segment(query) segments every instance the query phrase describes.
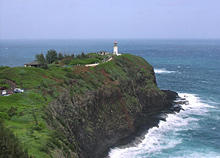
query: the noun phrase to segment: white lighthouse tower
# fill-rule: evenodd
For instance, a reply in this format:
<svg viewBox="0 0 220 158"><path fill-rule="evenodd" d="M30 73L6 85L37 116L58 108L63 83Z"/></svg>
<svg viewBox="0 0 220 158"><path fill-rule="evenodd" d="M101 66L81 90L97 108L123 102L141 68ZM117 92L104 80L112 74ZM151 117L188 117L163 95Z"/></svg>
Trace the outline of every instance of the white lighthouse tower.
<svg viewBox="0 0 220 158"><path fill-rule="evenodd" d="M118 55L118 50L117 41L114 42L113 51L113 55Z"/></svg>

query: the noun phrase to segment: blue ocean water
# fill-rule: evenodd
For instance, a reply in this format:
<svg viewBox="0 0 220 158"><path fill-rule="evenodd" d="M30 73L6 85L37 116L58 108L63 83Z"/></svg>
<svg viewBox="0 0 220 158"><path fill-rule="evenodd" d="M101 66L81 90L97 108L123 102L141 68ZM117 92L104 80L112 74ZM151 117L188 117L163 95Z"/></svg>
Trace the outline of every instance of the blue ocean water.
<svg viewBox="0 0 220 158"><path fill-rule="evenodd" d="M129 53L143 57L155 68L158 86L162 89L170 89L178 92L180 96L184 97L189 101L189 105L183 105L183 110L175 114L169 114L166 121L160 121L159 126L151 129L146 133L144 138L137 144L133 144L129 147L119 147L111 149L109 153L109 157L114 158L142 158L153 157L157 158L164 157L211 157L220 157L220 68L220 40L138 40L118 39L119 53ZM0 65L15 66L21 66L25 63L32 61L37 53L46 53L47 50L52 49L65 53L73 53L78 54L82 52L88 53L91 52L97 52L101 50L112 52L114 40L107 39L105 40L19 40L5 40L0 41Z"/></svg>

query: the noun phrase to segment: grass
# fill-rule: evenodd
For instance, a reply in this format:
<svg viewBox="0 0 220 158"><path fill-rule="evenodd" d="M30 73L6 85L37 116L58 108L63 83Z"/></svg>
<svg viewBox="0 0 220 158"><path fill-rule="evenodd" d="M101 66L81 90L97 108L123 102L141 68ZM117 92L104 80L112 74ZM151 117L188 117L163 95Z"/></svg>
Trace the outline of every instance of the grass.
<svg viewBox="0 0 220 158"><path fill-rule="evenodd" d="M48 105L53 99L53 93L56 97L56 93L55 89L51 94L47 94L50 92L61 84L65 78L65 71L59 67L51 65L47 70L39 68L29 67L17 67L1 69L0 74L0 81L5 83L6 79L10 80L14 82L20 87L25 88L27 91L23 93L16 93L6 97L4 96L0 96L0 118L4 120L4 125L12 130L14 134L18 137L21 142L23 148L28 150L28 154L33 156L37 158L46 157L50 157L50 152L46 152L43 150L48 148L48 143L50 143L51 135L52 130L47 128L45 118L48 116L45 116L45 111L44 107ZM42 93L46 91L46 94Z"/></svg>
<svg viewBox="0 0 220 158"><path fill-rule="evenodd" d="M101 61L108 58L108 55L101 55L94 53L90 53L88 54L83 58L71 58L73 59L68 58L63 60L62 63L66 65L78 65L78 64L82 65L91 64L103 62Z"/></svg>
<svg viewBox="0 0 220 158"><path fill-rule="evenodd" d="M8 89L10 87L6 79L0 79L0 87L5 87L3 88Z"/></svg>
<svg viewBox="0 0 220 158"><path fill-rule="evenodd" d="M42 95L30 90L31 91L27 91L24 93L19 93L8 96L9 97L0 96L0 109L1 113L4 113L4 117L2 117L5 121L5 126L11 129L20 140L23 145L24 149L28 148L28 151L29 155L33 155L36 157L47 157L45 153L42 153L39 149L46 144L49 137L49 135L51 131L47 129L46 130L45 120L43 119L44 115L43 108L44 105L48 104L49 100L46 103ZM36 122L34 118L33 113L35 113L37 121L38 121L38 125L36 125Z"/></svg>
<svg viewBox="0 0 220 158"><path fill-rule="evenodd" d="M86 58L82 59L72 59L69 64L70 65L75 65L80 64L84 65L87 64L91 64L99 62L101 60L94 58Z"/></svg>
<svg viewBox="0 0 220 158"><path fill-rule="evenodd" d="M52 67L47 70L42 69L33 67L12 67L14 68L5 69L1 71L0 72L0 79L6 79L10 80L14 82L19 86L26 89L33 89L38 87L43 81L48 82L52 84L56 84L56 81L52 79L64 79L65 73L58 67Z"/></svg>
<svg viewBox="0 0 220 158"><path fill-rule="evenodd" d="M67 97L81 99L89 92L94 92L98 89L106 89L108 88L115 91L118 89L119 81L122 86L124 81L129 81L131 80L140 82L144 82L145 87L142 87L145 92L159 91L154 82L153 68L142 58L127 54L119 56L114 56L114 59L108 62L100 64L95 67L87 67L83 66L77 67L69 67L63 68L54 64L49 65L47 69L31 67L15 67L11 68L7 67L0 67L0 86L4 85L7 86L7 80L11 80L20 87L26 89L27 91L23 93L18 93L8 96L9 97L0 96L0 119L3 119L5 126L11 129L21 142L23 148L28 150L28 154L38 158L43 157L51 157L51 155L56 155L52 150L64 148L66 152L70 149L71 145L68 145L62 137L64 137L61 132L47 127L47 119L52 116L46 115L45 109L53 100L58 98L58 96L63 95L63 89L70 91ZM107 57L91 53L86 56L89 58L79 59L75 59L68 61L70 65L83 64L87 64L101 61ZM135 106L138 102L136 98L125 95L128 107L132 111ZM92 122L87 122L86 131L89 133L93 133ZM86 116L86 113L82 113L82 117ZM84 118L85 121L88 118ZM114 108L115 106L109 107Z"/></svg>
<svg viewBox="0 0 220 158"><path fill-rule="evenodd" d="M86 57L91 58L95 58L100 60L100 61L108 57L108 55L101 55L94 53L90 53L86 55L88 56Z"/></svg>
<svg viewBox="0 0 220 158"><path fill-rule="evenodd" d="M0 66L0 71L4 70L5 69L9 68L11 67L5 66Z"/></svg>

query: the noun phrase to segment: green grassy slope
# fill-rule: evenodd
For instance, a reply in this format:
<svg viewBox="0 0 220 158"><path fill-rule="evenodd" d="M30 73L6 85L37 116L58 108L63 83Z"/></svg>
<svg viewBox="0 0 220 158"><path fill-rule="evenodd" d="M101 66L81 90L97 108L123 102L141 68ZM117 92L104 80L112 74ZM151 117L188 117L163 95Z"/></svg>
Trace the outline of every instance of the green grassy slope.
<svg viewBox="0 0 220 158"><path fill-rule="evenodd" d="M0 96L0 119L4 120L4 126L10 129L19 140L23 150L27 150L29 155L37 158L46 157L57 157L61 155L65 157L71 156L72 157L78 157L75 153L74 148L69 142L67 142L61 132L55 128L49 127L47 123L48 116L46 114L46 110L51 102L52 101L58 98L62 95L64 90L68 90L70 96L76 96L79 98L84 96L86 92L95 90L100 87L117 88L118 81L129 80L129 77L138 78L144 74L148 79L144 81L147 85L142 89L160 91L154 83L155 79L152 73L153 69L144 59L133 55L126 54L121 56L115 56L113 60L106 63L100 64L96 67L83 67L63 68L55 65L50 65L48 69L29 67L16 67L12 68L4 67L0 67L0 81L10 80L18 86L27 90L23 93L19 93L8 96Z"/></svg>
<svg viewBox="0 0 220 158"><path fill-rule="evenodd" d="M28 149L29 155L36 157L49 157L48 146L50 139L52 139L51 135L53 132L53 130L48 129L46 123L44 106L46 106L55 98L58 92L54 91L65 78L65 72L60 69L56 67L52 67L47 70L42 69L38 68L30 68L17 67L13 68L8 68L0 71L0 79L6 79L12 81L19 86L27 90L26 92L13 94L9 96L0 96L0 118L4 120L4 125L12 130L14 134L18 137L22 145L23 149Z"/></svg>

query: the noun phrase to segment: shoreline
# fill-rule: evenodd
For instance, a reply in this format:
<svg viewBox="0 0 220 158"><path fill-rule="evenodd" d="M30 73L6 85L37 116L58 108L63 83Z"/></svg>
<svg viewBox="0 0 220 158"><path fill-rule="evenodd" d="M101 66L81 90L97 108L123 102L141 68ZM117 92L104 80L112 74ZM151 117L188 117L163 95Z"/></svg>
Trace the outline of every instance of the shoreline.
<svg viewBox="0 0 220 158"><path fill-rule="evenodd" d="M112 146L101 154L102 155L97 156L101 158L110 158L109 153L112 150L110 149L119 148L126 148L134 146L138 144L143 140L145 135L148 133L149 129L153 128L154 127L158 127L159 124L161 120L162 120L166 121L167 115L167 114L171 114L176 112L180 112L181 109L182 111L182 106L185 102L182 101L180 96L178 95L174 101L173 99L173 105L170 107L166 108L163 110L159 112L151 114L147 116L144 116L144 118L141 122L137 127L137 129L128 136L119 140L118 141L114 146ZM147 121L149 120L153 121L151 122ZM181 99L181 102L177 102L180 101ZM142 121L145 120L145 122Z"/></svg>

